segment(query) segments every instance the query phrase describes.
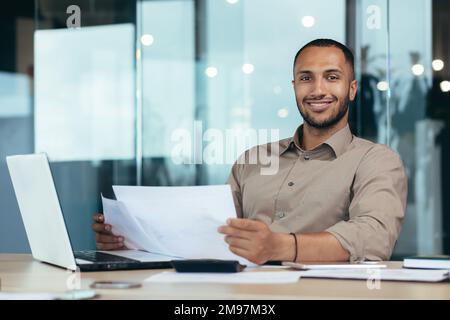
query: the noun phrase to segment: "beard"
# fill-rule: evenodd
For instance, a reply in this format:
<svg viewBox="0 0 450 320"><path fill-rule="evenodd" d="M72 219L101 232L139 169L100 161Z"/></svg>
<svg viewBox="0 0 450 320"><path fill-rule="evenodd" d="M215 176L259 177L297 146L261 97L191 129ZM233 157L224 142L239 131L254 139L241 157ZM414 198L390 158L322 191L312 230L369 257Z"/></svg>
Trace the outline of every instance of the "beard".
<svg viewBox="0 0 450 320"><path fill-rule="evenodd" d="M313 128L322 129L334 126L345 116L348 110L349 104L349 97L346 97L339 105L337 113L332 115L326 119L320 122L316 121L312 115L307 111L306 106L305 109L303 112L301 103L297 103L299 111L305 122ZM338 100L335 96L334 99Z"/></svg>

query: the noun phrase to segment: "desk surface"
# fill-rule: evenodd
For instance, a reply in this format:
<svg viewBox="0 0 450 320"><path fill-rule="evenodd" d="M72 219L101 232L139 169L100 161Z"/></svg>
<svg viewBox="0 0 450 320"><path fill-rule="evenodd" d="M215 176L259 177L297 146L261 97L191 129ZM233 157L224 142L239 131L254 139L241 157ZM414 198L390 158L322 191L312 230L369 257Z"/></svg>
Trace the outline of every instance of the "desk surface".
<svg viewBox="0 0 450 320"><path fill-rule="evenodd" d="M368 290L366 281L362 280L300 279L297 284L267 285L188 284L162 284L144 283L142 287L137 289L113 290L97 290L100 299L196 299L323 299L450 299L450 283L423 283L382 281L379 289ZM68 288L67 283L74 279L75 273L32 260L31 255L21 254L0 254L0 268L1 290L12 292L65 292ZM117 271L81 273L80 277L81 289L87 289L92 282L98 280L115 280L142 281L151 275L161 272L163 270L138 270L136 271ZM401 262L387 262L388 268L401 268ZM271 269L264 268L264 272ZM280 269L272 269L276 272Z"/></svg>

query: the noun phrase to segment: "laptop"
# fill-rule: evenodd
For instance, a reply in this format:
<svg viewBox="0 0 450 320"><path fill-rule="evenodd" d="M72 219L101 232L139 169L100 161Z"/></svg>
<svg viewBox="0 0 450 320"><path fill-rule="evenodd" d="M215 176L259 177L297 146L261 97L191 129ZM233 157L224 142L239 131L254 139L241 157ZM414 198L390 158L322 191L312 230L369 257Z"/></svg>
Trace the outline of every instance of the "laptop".
<svg viewBox="0 0 450 320"><path fill-rule="evenodd" d="M86 250L73 252L71 241L69 236L46 154L35 154L8 156L6 159L9 172L32 253L33 258L42 262L72 270L89 271L97 271L120 270L173 268L170 262L176 258L137 250L104 251Z"/></svg>

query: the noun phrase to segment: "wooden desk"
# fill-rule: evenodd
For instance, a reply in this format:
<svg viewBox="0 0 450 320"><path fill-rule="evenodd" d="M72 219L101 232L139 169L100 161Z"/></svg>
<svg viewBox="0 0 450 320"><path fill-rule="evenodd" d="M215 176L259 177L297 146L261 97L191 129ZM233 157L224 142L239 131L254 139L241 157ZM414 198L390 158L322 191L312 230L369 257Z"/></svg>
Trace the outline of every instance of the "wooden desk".
<svg viewBox="0 0 450 320"><path fill-rule="evenodd" d="M450 299L450 283L423 283L382 281L380 289L368 290L366 281L356 280L301 279L297 284L270 285L236 285L214 284L155 284L145 283L142 288L119 290L96 290L100 295L100 299L184 299L222 299L226 300L231 299ZM17 254L0 254L0 275L2 291L25 292L63 292L68 289L67 283L75 274L65 270L32 260L31 255ZM87 289L94 280L118 280L141 281L153 274L160 272L162 270L141 270L133 271L93 272L81 273L81 289ZM401 268L401 262L387 262L389 268Z"/></svg>

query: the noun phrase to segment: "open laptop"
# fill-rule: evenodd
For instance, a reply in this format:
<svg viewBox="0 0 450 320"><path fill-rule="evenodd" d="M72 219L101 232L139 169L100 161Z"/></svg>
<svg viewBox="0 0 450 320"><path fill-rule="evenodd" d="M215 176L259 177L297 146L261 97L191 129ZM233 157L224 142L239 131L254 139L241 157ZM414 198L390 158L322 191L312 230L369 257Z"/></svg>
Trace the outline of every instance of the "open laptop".
<svg viewBox="0 0 450 320"><path fill-rule="evenodd" d="M72 251L72 246L58 198L46 153L35 154L8 156L6 159L8 168L32 253L34 259L71 270L92 271L143 269L172 268L170 261L176 258L137 250L103 251L85 250L77 252Z"/></svg>

